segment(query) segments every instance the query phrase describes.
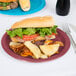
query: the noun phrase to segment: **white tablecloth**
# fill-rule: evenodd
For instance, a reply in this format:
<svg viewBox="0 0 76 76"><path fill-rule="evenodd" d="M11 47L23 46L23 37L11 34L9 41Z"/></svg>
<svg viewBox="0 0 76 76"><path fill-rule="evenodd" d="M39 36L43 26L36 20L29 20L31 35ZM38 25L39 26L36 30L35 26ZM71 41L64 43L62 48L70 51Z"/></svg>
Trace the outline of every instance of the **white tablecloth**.
<svg viewBox="0 0 76 76"><path fill-rule="evenodd" d="M4 51L1 46L1 43L0 45L0 76L76 76L76 54L75 54L73 49L72 46L71 46L69 50L65 55L60 58L53 61L42 63L30 63L22 61L17 60L11 57L7 54ZM0 43L1 41L1 39L7 28L8 30L14 22L15 24L15 22L25 18L37 16L42 16L49 15L53 16L56 22L57 23L61 22L74 24L76 27L76 0L71 0L71 5L70 12L68 16L60 16L56 14L56 12L55 8L56 2L58 0L46 0L46 5L44 9L34 14L29 15L25 16L12 16L4 15L0 14Z"/></svg>

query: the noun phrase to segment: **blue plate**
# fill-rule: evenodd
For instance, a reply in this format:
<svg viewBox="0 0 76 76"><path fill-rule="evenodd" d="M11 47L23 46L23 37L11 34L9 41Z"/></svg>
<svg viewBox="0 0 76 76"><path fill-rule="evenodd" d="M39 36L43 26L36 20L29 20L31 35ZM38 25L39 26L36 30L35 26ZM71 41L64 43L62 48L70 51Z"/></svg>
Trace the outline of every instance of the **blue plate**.
<svg viewBox="0 0 76 76"><path fill-rule="evenodd" d="M16 16L21 15L25 15L34 13L41 10L43 7L44 9L45 3L46 5L45 0L30 0L31 2L31 9L29 11L25 12L21 10L20 5L18 8L9 10L0 10L1 15L2 14L11 15L18 15Z"/></svg>

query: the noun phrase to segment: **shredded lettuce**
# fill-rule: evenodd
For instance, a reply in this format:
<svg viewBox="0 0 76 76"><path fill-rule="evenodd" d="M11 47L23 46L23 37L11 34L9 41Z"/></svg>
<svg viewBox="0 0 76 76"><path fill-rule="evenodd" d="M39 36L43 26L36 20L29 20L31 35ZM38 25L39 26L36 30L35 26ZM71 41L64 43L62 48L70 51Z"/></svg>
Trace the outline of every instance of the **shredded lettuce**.
<svg viewBox="0 0 76 76"><path fill-rule="evenodd" d="M54 33L56 33L56 28L59 26L55 25L51 28L51 31Z"/></svg>
<svg viewBox="0 0 76 76"><path fill-rule="evenodd" d="M51 35L52 33L56 33L56 31L57 25L56 25L51 28L45 27L47 28L18 28L11 31L8 30L6 31L9 36L12 37L18 36L22 38L23 35L32 35L36 33L39 33L41 35L39 36L45 37L45 35Z"/></svg>
<svg viewBox="0 0 76 76"><path fill-rule="evenodd" d="M38 31L41 37L42 35L44 37L46 35L51 35L52 33L51 28L41 28L39 29L38 27Z"/></svg>
<svg viewBox="0 0 76 76"><path fill-rule="evenodd" d="M19 28L11 31L8 30L6 31L9 36L11 37L15 37L16 35L22 38L23 32L22 34L22 30L23 29Z"/></svg>
<svg viewBox="0 0 76 76"><path fill-rule="evenodd" d="M15 31L10 31L8 30L6 31L9 36L12 37L16 36L17 35L13 32Z"/></svg>
<svg viewBox="0 0 76 76"><path fill-rule="evenodd" d="M27 35L31 35L36 33L36 29L32 28L25 28L27 29L23 29L23 34Z"/></svg>

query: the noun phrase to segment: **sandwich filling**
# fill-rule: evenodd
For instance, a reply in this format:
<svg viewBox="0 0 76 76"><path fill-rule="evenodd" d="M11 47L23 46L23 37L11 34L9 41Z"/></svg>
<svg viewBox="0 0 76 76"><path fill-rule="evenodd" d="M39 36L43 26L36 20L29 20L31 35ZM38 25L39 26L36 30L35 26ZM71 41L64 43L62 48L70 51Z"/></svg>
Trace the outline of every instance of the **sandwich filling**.
<svg viewBox="0 0 76 76"><path fill-rule="evenodd" d="M49 27L43 28L18 28L11 31L7 30L7 33L11 38L16 37L17 38L18 37L26 41L31 40L34 38L39 37L37 36L46 37L51 37L52 35L56 35L57 32L56 31L57 26L56 25L50 28ZM29 39L25 39L29 37L30 37Z"/></svg>
<svg viewBox="0 0 76 76"><path fill-rule="evenodd" d="M9 2L0 2L0 9L4 10L13 9L17 8L18 6L18 2L16 1L13 2L13 1Z"/></svg>

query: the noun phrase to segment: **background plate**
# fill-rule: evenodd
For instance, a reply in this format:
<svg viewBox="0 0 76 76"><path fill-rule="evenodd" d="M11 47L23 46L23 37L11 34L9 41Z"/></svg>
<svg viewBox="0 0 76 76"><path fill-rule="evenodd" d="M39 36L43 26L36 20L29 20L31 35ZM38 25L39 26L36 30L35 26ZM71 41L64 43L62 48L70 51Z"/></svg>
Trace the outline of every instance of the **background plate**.
<svg viewBox="0 0 76 76"><path fill-rule="evenodd" d="M31 2L31 9L29 11L25 12L21 10L20 5L18 8L10 10L5 10L7 11L3 10L0 10L1 15L2 14L11 15L25 15L34 13L39 11L44 8L45 4L46 4L45 1L46 0L30 0Z"/></svg>
<svg viewBox="0 0 76 76"><path fill-rule="evenodd" d="M2 46L5 52L8 53L8 54L16 59L27 61L32 62L41 62L53 60L58 58L64 55L68 50L70 46L70 40L68 36L66 35L67 34L62 31L63 30L57 29L58 35L57 35L55 40L54 38L54 41L58 41L56 40L61 41L64 43L64 47L60 47L59 49L59 53L58 54L54 54L54 55L46 59L34 59L31 57L22 57L14 53L9 47L9 42L11 41L8 35L6 34L8 33L5 33L1 41Z"/></svg>

